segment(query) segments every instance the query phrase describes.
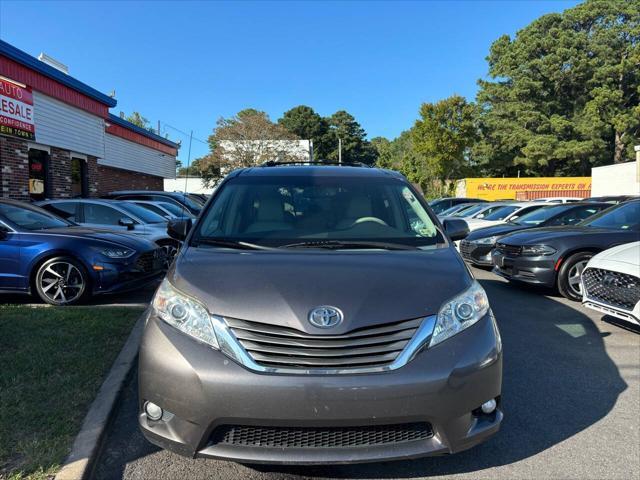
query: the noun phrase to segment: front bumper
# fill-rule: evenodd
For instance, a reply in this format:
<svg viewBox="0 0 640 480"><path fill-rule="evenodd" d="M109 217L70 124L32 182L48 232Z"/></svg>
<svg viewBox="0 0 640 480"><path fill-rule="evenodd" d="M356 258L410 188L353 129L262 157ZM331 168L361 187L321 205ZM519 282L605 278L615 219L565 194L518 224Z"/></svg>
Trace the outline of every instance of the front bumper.
<svg viewBox="0 0 640 480"><path fill-rule="evenodd" d="M368 374L308 375L263 374L247 370L219 352L186 336L151 315L147 319L139 357L140 428L148 440L162 447L187 456L219 458L248 463L312 464L370 462L459 452L480 443L497 432L503 416L500 407L490 415L478 413L478 408L489 399L501 399L502 355L500 337L492 315L488 314L476 324L433 348L421 352L405 366L393 371ZM220 441L220 431L235 427L253 429L293 429L305 436L308 429L334 431L338 429L362 430L408 424L428 424L433 433L429 438L380 444L328 446L280 446ZM165 409L165 416L156 422L148 419L142 407L147 400Z"/></svg>
<svg viewBox="0 0 640 480"><path fill-rule="evenodd" d="M526 283L548 287L554 287L556 282L555 259L548 257L539 257L511 256L499 250L494 249L491 253L492 261L494 267L493 272L507 279Z"/></svg>
<svg viewBox="0 0 640 480"><path fill-rule="evenodd" d="M132 258L119 261L95 261L94 265L102 269L93 272L95 276L94 283L94 295L116 293L124 292L141 288L152 283L156 282L162 278L166 272L165 268L164 251L160 248L150 251L144 252Z"/></svg>
<svg viewBox="0 0 640 480"><path fill-rule="evenodd" d="M464 240L460 243L460 252L464 260L474 265L481 266L493 266L491 255L491 252L493 248L493 244L479 244Z"/></svg>

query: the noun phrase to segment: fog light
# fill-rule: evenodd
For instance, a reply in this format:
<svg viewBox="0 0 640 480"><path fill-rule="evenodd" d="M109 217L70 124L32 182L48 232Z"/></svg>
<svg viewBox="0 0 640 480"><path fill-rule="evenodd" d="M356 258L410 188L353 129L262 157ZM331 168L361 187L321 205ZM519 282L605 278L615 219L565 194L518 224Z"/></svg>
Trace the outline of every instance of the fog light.
<svg viewBox="0 0 640 480"><path fill-rule="evenodd" d="M492 399L482 404L481 409L483 413L488 414L489 414L495 411L497 404L495 399Z"/></svg>
<svg viewBox="0 0 640 480"><path fill-rule="evenodd" d="M161 419L163 414L162 408L155 404L147 401L144 406L144 410L147 416L151 420L156 421ZM484 404L483 407L484 409Z"/></svg>

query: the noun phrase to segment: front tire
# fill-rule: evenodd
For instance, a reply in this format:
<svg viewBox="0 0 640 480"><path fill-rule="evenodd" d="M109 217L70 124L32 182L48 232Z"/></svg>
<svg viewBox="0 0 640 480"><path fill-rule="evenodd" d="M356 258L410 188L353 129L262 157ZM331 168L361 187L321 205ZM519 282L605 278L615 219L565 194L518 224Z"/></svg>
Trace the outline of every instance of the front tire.
<svg viewBox="0 0 640 480"><path fill-rule="evenodd" d="M564 297L574 301L582 301L582 292L581 275L588 262L595 254L591 252L579 252L572 255L564 261L559 271L557 281L558 290Z"/></svg>
<svg viewBox="0 0 640 480"><path fill-rule="evenodd" d="M70 257L62 256L49 259L39 266L34 279L35 289L39 297L45 302L52 305L61 306L71 305L79 303L87 297L90 291L89 284L89 276L84 267L76 260Z"/></svg>

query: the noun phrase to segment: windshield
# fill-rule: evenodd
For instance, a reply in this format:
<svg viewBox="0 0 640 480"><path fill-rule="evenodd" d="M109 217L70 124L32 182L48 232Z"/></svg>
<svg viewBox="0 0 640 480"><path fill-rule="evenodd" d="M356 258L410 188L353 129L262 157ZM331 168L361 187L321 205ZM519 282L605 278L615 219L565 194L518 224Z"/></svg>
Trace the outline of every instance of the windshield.
<svg viewBox="0 0 640 480"><path fill-rule="evenodd" d="M200 212L203 206L204 205L200 203L195 201L187 195L180 193L179 201L180 201L185 204L188 208L192 210L192 212Z"/></svg>
<svg viewBox="0 0 640 480"><path fill-rule="evenodd" d="M544 206L531 212L525 214L518 218L513 223L526 226L539 225L552 217L569 209L567 206Z"/></svg>
<svg viewBox="0 0 640 480"><path fill-rule="evenodd" d="M152 223L166 223L167 220L163 217L155 213L148 209L134 203L128 201L124 202L121 202L120 207L138 218L147 224Z"/></svg>
<svg viewBox="0 0 640 480"><path fill-rule="evenodd" d="M42 209L35 207L26 208L13 205L0 203L0 215L11 223L15 224L19 228L32 231L37 230L66 227L73 225L73 224L53 215Z"/></svg>
<svg viewBox="0 0 640 480"><path fill-rule="evenodd" d="M580 223L579 225L588 227L614 229L619 230L640 230L640 202L634 201L634 202L621 204L615 207L612 207Z"/></svg>
<svg viewBox="0 0 640 480"><path fill-rule="evenodd" d="M188 210L177 205L166 202L159 202L159 205L163 208L168 211L175 216L179 217L188 216L192 215Z"/></svg>
<svg viewBox="0 0 640 480"><path fill-rule="evenodd" d="M470 205L469 207L458 211L453 214L452 216L457 217L469 217L487 208L487 206L485 205Z"/></svg>
<svg viewBox="0 0 640 480"><path fill-rule="evenodd" d="M418 247L443 243L444 239L420 201L406 182L390 178L367 178L295 176L244 177L240 176L225 183L200 223L193 239L194 244L209 239L242 242L272 247L308 242L312 243L337 241L382 242Z"/></svg>
<svg viewBox="0 0 640 480"><path fill-rule="evenodd" d="M505 206L498 209L483 218L483 220L497 221L504 220L508 216L518 210L521 207L515 206Z"/></svg>

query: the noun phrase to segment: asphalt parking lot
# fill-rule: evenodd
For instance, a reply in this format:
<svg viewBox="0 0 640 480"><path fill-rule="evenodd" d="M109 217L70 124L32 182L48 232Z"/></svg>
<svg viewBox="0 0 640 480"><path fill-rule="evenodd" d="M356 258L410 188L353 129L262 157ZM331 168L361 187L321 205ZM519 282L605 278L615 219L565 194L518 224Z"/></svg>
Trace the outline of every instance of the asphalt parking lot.
<svg viewBox="0 0 640 480"><path fill-rule="evenodd" d="M94 479L273 479L324 478L356 479L371 478L423 478L436 477L446 479L470 478L513 479L545 478L618 479L637 478L640 466L640 334L602 320L602 316L564 299L534 290L514 287L489 272L474 269L476 276L487 290L503 336L504 352L503 402L505 418L501 432L486 443L457 455L369 465L307 467L250 467L222 461L186 458L161 450L147 442L138 430L136 416L137 400L135 375L131 376L94 471Z"/></svg>

